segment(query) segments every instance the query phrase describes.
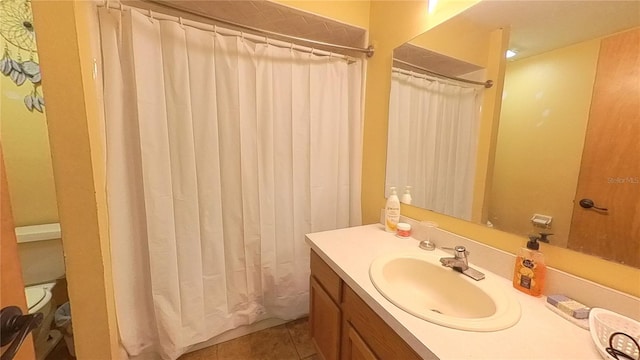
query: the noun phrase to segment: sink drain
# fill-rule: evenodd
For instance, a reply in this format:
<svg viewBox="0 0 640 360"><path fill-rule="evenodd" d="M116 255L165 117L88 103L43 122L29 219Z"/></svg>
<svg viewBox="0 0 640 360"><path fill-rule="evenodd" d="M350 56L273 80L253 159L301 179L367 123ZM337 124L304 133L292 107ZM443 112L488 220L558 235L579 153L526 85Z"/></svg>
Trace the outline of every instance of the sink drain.
<svg viewBox="0 0 640 360"><path fill-rule="evenodd" d="M442 314L442 312L436 309L429 309L433 312L437 312L436 313Z"/></svg>

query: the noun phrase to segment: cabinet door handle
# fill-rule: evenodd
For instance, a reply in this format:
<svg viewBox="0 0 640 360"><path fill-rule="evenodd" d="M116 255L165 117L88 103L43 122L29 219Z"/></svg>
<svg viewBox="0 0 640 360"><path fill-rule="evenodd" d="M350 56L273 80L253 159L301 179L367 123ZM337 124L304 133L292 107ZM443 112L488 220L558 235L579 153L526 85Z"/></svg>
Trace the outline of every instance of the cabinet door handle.
<svg viewBox="0 0 640 360"><path fill-rule="evenodd" d="M0 360L12 360L17 353L20 347L26 338L30 331L39 326L43 319L43 314L39 313L24 315L22 314L22 310L16 306L8 306L0 310L0 333L3 335L0 341L0 345L4 346L10 343L11 344L1 356Z"/></svg>

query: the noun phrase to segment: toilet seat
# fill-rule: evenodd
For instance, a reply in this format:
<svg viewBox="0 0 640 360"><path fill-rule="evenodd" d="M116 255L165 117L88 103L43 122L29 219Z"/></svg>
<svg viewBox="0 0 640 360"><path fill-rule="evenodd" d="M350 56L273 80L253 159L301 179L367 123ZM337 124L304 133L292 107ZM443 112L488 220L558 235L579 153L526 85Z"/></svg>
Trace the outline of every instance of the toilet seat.
<svg viewBox="0 0 640 360"><path fill-rule="evenodd" d="M51 297L51 293L40 286L33 286L25 288L25 294L27 302L28 312L30 314L37 312L43 307L47 304Z"/></svg>
<svg viewBox="0 0 640 360"><path fill-rule="evenodd" d="M27 306L30 312L35 307L45 299L45 293L44 289L37 287L30 287L26 288L25 287L25 291Z"/></svg>

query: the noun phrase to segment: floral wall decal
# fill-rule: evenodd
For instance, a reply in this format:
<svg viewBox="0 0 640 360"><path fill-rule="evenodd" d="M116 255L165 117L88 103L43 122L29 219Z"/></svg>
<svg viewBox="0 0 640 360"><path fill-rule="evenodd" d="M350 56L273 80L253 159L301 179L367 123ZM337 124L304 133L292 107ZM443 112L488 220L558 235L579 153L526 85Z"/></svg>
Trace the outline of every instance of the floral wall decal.
<svg viewBox="0 0 640 360"><path fill-rule="evenodd" d="M40 68L37 59L37 51L30 0L0 0L0 11L3 15L0 19L0 35L5 41L2 59L0 59L0 73L10 78L18 87L26 83L33 85L33 91L24 97L24 103L28 110L43 112L44 106L44 99L40 90L41 80ZM29 59L23 61L23 53Z"/></svg>

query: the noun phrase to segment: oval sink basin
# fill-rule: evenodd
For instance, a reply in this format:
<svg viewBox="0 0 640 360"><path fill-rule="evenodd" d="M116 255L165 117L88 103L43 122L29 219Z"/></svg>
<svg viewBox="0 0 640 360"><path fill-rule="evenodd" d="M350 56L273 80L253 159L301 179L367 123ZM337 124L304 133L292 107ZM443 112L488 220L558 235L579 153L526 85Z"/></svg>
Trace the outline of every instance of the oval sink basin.
<svg viewBox="0 0 640 360"><path fill-rule="evenodd" d="M503 285L495 283L490 279L485 279L478 282L452 269L441 265L438 258L432 254L405 253L403 254L388 254L374 260L370 267L370 277L377 290L392 303L410 314L439 325L462 330L477 331L494 331L507 328L517 323L520 317L520 306L516 299L501 288Z"/></svg>

